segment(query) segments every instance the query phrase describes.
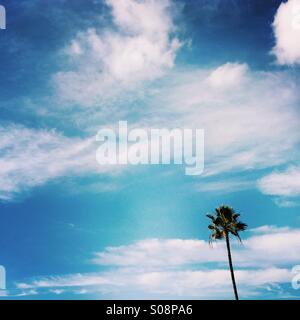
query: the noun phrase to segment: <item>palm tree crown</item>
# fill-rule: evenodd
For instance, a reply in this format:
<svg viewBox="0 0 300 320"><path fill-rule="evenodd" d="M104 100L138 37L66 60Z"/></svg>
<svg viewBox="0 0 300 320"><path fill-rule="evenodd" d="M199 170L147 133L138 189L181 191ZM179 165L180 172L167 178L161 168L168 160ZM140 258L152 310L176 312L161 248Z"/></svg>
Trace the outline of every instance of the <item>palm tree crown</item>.
<svg viewBox="0 0 300 320"><path fill-rule="evenodd" d="M207 217L211 219L211 223L208 227L212 232L210 236L210 241L215 240L219 240L227 237L225 236L231 234L235 236L241 241L239 234L239 232L243 231L247 228L247 224L243 223L244 222L239 221L240 214L235 213L234 209L228 206L223 205L215 209L215 215L208 214Z"/></svg>

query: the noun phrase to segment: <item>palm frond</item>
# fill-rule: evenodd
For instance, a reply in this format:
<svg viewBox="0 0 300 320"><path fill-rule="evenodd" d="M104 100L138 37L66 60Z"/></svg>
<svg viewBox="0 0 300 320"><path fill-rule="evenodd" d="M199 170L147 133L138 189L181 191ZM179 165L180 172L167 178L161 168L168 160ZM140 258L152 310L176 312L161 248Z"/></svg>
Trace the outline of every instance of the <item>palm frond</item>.
<svg viewBox="0 0 300 320"><path fill-rule="evenodd" d="M215 217L212 215L211 214L207 214L206 216L213 221L215 220Z"/></svg>

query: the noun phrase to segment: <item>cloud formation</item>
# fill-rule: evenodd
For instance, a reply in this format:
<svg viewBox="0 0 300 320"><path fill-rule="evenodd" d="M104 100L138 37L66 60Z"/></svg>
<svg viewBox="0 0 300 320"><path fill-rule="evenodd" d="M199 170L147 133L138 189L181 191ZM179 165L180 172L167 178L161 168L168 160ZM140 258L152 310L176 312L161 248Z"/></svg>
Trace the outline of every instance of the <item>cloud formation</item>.
<svg viewBox="0 0 300 320"><path fill-rule="evenodd" d="M258 186L261 191L265 194L274 196L295 197L300 196L300 168L295 166L291 166L286 170L281 172L277 171L265 176L258 181Z"/></svg>
<svg viewBox="0 0 300 320"><path fill-rule="evenodd" d="M282 3L278 9L274 19L273 26L276 41L276 45L271 52L276 55L277 61L280 65L292 65L300 63L300 0L291 0Z"/></svg>
<svg viewBox="0 0 300 320"><path fill-rule="evenodd" d="M213 180L214 181L203 181L196 186L196 189L201 192L208 192L206 193L212 192L215 194L225 194L230 193L239 192L251 189L255 186L255 182L250 180L251 179L233 179L230 178L222 180L218 179L217 181Z"/></svg>
<svg viewBox="0 0 300 320"><path fill-rule="evenodd" d="M76 274L38 278L31 281L16 284L19 290L38 290L42 292L49 290L65 290L76 294L80 292L98 294L104 293L118 296L135 294L139 297L164 296L176 298L184 297L219 298L229 298L232 294L230 275L227 269L227 259L225 243L218 243L214 248L210 248L207 242L202 240L161 239L150 239L136 242L128 246L110 247L97 254L93 262L102 266L113 267L113 271L110 270L96 273ZM299 242L300 230L283 227L264 226L249 231L253 234L243 242L243 246L233 242L233 254L236 271L236 276L240 290L246 297L258 296L261 291L280 291L281 285L290 282L293 276L288 266L297 262L300 255L300 247ZM216 263L216 267L212 269L207 269L207 263Z"/></svg>
<svg viewBox="0 0 300 320"><path fill-rule="evenodd" d="M222 65L214 70L209 76L208 79L209 84L214 87L220 89L220 90L228 88L235 88L236 86L240 86L243 81L245 80L247 73L248 69L248 65L246 64L234 63L227 63L223 65Z"/></svg>
<svg viewBox="0 0 300 320"><path fill-rule="evenodd" d="M222 242L215 245L213 249L209 247L207 241L199 240L189 240L175 239L165 240L151 239L137 242L129 246L109 247L104 251L97 254L93 262L101 265L124 266L141 266L145 268L149 267L164 266L172 266L185 265L197 263L204 264L215 262L216 263L227 263L226 247ZM299 241L300 233L300 229L276 228L273 226L265 226L264 228L254 229L255 234L244 241L242 247L238 242L233 242L233 254L235 262L237 266L250 266L254 267L273 266L274 264L285 265L292 263L297 263L300 255L300 245ZM264 254L268 251L268 255Z"/></svg>
<svg viewBox="0 0 300 320"><path fill-rule="evenodd" d="M206 270L166 271L142 271L138 269L131 270L121 269L114 272L87 274L78 274L38 279L30 283L20 283L16 286L26 295L36 294L36 290L41 294L45 293L48 291L58 294L65 292L69 295L72 294L93 294L95 298L101 294L114 297L131 296L137 299L153 297L171 297L175 299L186 298L219 299L232 298L232 288L229 271L225 269ZM239 284L239 290L241 294L248 297L258 296L262 290L269 291L273 286L276 293L280 288L280 283L285 283L290 281L292 275L289 269L282 268L268 268L270 269L252 270L236 270L236 279Z"/></svg>
<svg viewBox="0 0 300 320"><path fill-rule="evenodd" d="M239 172L273 167L280 164L286 164L299 158L296 146L300 141L300 119L297 105L300 99L295 80L285 73L264 72L252 71L246 64L228 63L212 69L195 68L191 70L185 69L179 72L175 71L160 82L160 86L144 97L143 102L147 107L145 113L141 112L136 115L136 122L129 123L132 127L143 128L200 128L205 130L205 166L204 175L213 177L227 172ZM19 163L11 169L7 170L7 164L2 168L1 199L8 198L15 192L20 192L26 187L39 185L54 178L66 175L97 174L98 170L109 170L109 168L96 168L94 161L95 150L90 140L81 138L67 138L54 131L27 129L23 127L11 126L2 130L4 135L11 137L19 135L24 138L9 140L10 149L3 146L4 152L1 161L7 163L9 158L14 158L13 163ZM256 185L248 179L228 180L203 181L195 187L201 191L221 191L225 189L235 191L250 188ZM267 177L258 183L260 190L267 194L282 195L278 192L270 191L267 185L271 177ZM33 159L31 149L37 143L37 152L45 160ZM81 154L71 160L67 151L73 148ZM48 133L49 144L38 143L42 139ZM61 161L51 160L51 154L61 156ZM32 167L34 172L29 178L26 173ZM18 175L19 166L26 168ZM21 145L25 149L15 155ZM83 118L82 114L74 112L75 116ZM297 178L293 183L293 193L297 183ZM281 180L275 188L280 188ZM88 121L89 117L84 117L84 121ZM100 119L93 114L93 119ZM42 169L41 162L47 169ZM291 203L280 203L286 206ZM75 158L83 160L75 162ZM115 169L110 165L110 170Z"/></svg>
<svg viewBox="0 0 300 320"><path fill-rule="evenodd" d="M181 45L179 39L173 36L175 29L173 22L173 12L171 0L107 0L106 4L110 7L113 25L103 30L97 30L93 28L80 32L65 50L65 54L71 62L71 70L58 72L52 80L60 98L66 101L83 106L93 106L113 97L130 88L134 87L142 82L152 80L162 76L167 70L173 67L177 51Z"/></svg>
<svg viewBox="0 0 300 320"><path fill-rule="evenodd" d="M202 68L182 71L172 74L172 79L167 79L156 96L151 97L151 112L154 116L148 120L150 126L155 122L155 126L201 128L205 130L205 156L206 160L204 173L209 176L227 172L252 170L270 167L297 159L296 147L300 140L300 134L298 128L300 124L298 105L300 98L295 80L283 72L267 72L253 71L244 64L232 63L227 63L214 69L207 70Z"/></svg>
<svg viewBox="0 0 300 320"><path fill-rule="evenodd" d="M67 137L53 130L34 129L30 129L20 125L10 124L12 125L0 126L0 133L1 137L0 144L0 200L10 200L18 193L27 189L44 184L50 180L64 176L96 173L108 173L110 168L104 166L100 167L97 163L95 158L96 146L93 138L84 139L73 137Z"/></svg>

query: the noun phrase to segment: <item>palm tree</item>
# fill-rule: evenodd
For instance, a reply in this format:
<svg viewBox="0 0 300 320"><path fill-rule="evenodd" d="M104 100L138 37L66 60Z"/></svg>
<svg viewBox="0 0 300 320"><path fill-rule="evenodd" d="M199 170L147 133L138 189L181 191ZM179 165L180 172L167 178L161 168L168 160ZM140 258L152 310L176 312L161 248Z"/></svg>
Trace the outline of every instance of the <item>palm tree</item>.
<svg viewBox="0 0 300 320"><path fill-rule="evenodd" d="M235 213L234 209L228 206L223 205L215 209L214 215L210 214L207 215L208 218L212 220L208 227L211 231L210 240L210 244L214 240L219 240L225 238L227 247L228 258L232 281L235 298L237 300L239 300L238 295L235 279L232 261L230 245L230 237L229 239L230 234L236 237L241 241L239 234L239 232L243 231L247 228L246 224L239 221L240 214Z"/></svg>

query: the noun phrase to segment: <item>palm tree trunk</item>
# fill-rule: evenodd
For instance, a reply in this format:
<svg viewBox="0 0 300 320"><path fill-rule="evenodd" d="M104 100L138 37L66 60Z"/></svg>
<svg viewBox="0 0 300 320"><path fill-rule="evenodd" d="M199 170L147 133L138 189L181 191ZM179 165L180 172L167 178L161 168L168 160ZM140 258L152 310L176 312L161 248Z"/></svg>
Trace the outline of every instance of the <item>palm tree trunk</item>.
<svg viewBox="0 0 300 320"><path fill-rule="evenodd" d="M238 295L237 288L235 280L234 272L233 267L231 253L229 237L228 233L227 232L225 239L226 237L226 242L227 248L228 258L230 270L232 282L234 291L235 299L238 300L239 300Z"/></svg>

